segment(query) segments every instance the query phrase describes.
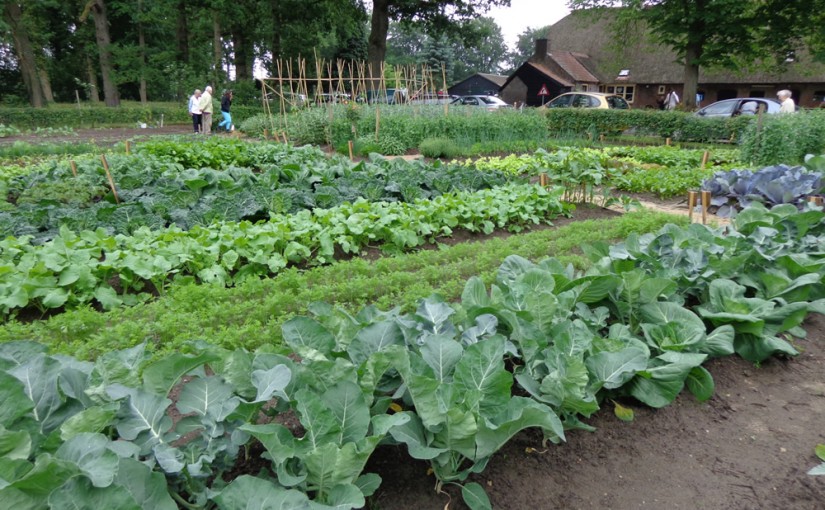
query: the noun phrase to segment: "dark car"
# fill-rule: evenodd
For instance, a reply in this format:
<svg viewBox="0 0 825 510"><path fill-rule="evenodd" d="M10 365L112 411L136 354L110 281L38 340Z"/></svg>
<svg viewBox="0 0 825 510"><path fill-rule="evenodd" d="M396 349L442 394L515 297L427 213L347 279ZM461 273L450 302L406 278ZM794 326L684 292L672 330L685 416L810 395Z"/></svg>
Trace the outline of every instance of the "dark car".
<svg viewBox="0 0 825 510"><path fill-rule="evenodd" d="M708 117L731 117L739 115L744 115L757 114L760 110L764 113L773 114L779 113L781 104L777 101L769 98L736 98L718 101L700 109L695 114L699 116Z"/></svg>

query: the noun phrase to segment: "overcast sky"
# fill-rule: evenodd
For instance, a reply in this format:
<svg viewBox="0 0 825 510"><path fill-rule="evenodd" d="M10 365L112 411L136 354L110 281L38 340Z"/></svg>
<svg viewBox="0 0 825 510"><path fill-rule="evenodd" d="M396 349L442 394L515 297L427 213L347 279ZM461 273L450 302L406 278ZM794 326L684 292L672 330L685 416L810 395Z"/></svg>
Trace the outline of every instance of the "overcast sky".
<svg viewBox="0 0 825 510"><path fill-rule="evenodd" d="M567 0L511 0L511 6L507 8L497 7L490 9L486 15L494 18L501 28L505 41L511 49L515 48L518 37L526 28L537 28L555 23L569 13L567 6Z"/></svg>

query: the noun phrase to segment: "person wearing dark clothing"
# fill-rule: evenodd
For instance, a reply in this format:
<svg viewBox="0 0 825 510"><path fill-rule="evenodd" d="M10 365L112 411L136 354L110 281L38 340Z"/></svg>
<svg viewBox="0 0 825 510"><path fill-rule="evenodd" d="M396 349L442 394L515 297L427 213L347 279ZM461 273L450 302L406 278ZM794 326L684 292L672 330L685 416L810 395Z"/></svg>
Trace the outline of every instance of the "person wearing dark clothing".
<svg viewBox="0 0 825 510"><path fill-rule="evenodd" d="M223 119L218 125L219 130L223 126L227 132L234 130L230 113L230 109L232 100L232 96L233 94L231 90L224 91L221 101L221 112Z"/></svg>

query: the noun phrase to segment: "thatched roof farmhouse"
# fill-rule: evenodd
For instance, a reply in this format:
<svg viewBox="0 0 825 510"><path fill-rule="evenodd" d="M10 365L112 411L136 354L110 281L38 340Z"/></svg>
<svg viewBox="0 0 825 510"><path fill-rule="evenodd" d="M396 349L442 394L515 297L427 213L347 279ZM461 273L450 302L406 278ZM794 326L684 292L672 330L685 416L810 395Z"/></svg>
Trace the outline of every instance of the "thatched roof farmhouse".
<svg viewBox="0 0 825 510"><path fill-rule="evenodd" d="M562 92L573 90L603 91L623 95L634 108L654 107L671 86L681 95L684 67L671 49L654 43L646 35L646 28L642 23L625 27L619 36L611 26L616 17L615 8L598 11L576 11L551 26L546 40L537 40L535 53L507 79L500 92L506 102L523 102L528 105L538 105ZM811 62L807 55L795 55L780 72L757 69L726 70L704 69L699 72L699 92L702 105L732 97L775 97L777 90L790 89L800 107L819 107L825 99L825 65ZM543 86L550 91L549 97L537 95Z"/></svg>

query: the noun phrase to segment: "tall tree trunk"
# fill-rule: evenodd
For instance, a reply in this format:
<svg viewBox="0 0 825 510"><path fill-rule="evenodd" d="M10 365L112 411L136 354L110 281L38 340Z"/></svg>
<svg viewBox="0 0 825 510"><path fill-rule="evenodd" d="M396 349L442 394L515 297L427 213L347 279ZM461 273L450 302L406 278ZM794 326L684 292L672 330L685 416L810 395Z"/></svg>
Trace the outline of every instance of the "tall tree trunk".
<svg viewBox="0 0 825 510"><path fill-rule="evenodd" d="M91 59L87 54L85 58L88 78L89 88L89 98L92 103L100 103L99 89L97 81L97 74Z"/></svg>
<svg viewBox="0 0 825 510"><path fill-rule="evenodd" d="M213 43L214 55L213 60L214 82L213 84L216 89L221 80L220 77L222 69L223 51L220 20L217 13L213 13Z"/></svg>
<svg viewBox="0 0 825 510"><path fill-rule="evenodd" d="M118 91L114 81L114 67L112 61L111 42L107 12L104 0L90 0L88 5L93 15L95 26L96 39L98 47L99 59L102 78L105 104L111 107L119 106L120 102Z"/></svg>
<svg viewBox="0 0 825 510"><path fill-rule="evenodd" d="M17 57L22 77L28 93L30 102L33 107L44 107L44 98L39 76L37 71L35 55L27 30L22 20L23 15L20 5L15 1L8 1L5 6L4 13L4 19L11 29L14 45L14 50Z"/></svg>
<svg viewBox="0 0 825 510"><path fill-rule="evenodd" d="M682 101L685 109L691 111L696 108L696 96L698 88L699 68L698 60L701 55L701 45L697 43L695 44L689 44L686 49L685 58L683 94Z"/></svg>
<svg viewBox="0 0 825 510"><path fill-rule="evenodd" d="M374 0L371 22L371 29L368 40L368 65L370 66L372 75L374 77L373 86L376 89L380 83L380 75L386 52L386 43L389 25L389 0Z"/></svg>
<svg viewBox="0 0 825 510"><path fill-rule="evenodd" d="M269 71L272 76L276 75L278 71L277 66L277 62L281 57L282 49L281 28L283 25L283 18L280 0L271 0L271 10L273 26L271 45L270 49L272 56L272 60Z"/></svg>
<svg viewBox="0 0 825 510"><path fill-rule="evenodd" d="M50 82L50 78L48 72L42 64L39 65L37 70L38 72L39 81L44 98L47 103L54 103L54 97L52 89Z"/></svg>
<svg viewBox="0 0 825 510"><path fill-rule="evenodd" d="M187 17L186 8L186 0L179 0L177 7L176 43L177 49L177 56L179 60L185 63L188 63L190 59L189 54L189 38Z"/></svg>
<svg viewBox="0 0 825 510"><path fill-rule="evenodd" d="M138 30L140 66L139 93L141 104L145 106L148 102L147 95L147 86L145 74L146 68L146 51L145 36L143 26L142 19L138 19ZM142 16L143 0L138 0L138 16Z"/></svg>
<svg viewBox="0 0 825 510"><path fill-rule="evenodd" d="M235 81L252 80L252 72L249 63L249 48L248 41L243 31L243 27L233 32L234 61L235 67Z"/></svg>

